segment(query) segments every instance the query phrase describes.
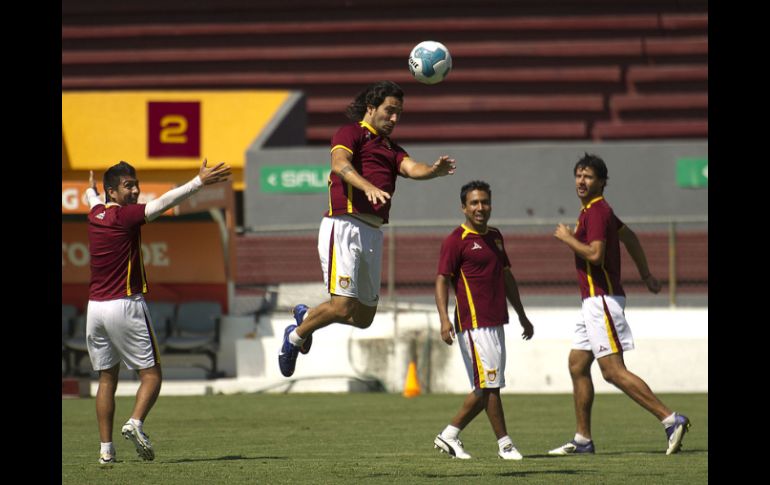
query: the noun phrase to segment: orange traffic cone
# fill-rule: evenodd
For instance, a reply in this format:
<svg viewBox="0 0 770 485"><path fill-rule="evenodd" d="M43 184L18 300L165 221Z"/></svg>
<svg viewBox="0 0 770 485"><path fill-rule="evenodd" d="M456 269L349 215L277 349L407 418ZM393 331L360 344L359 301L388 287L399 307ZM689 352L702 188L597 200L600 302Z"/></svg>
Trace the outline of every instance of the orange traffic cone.
<svg viewBox="0 0 770 485"><path fill-rule="evenodd" d="M421 392L419 381L417 375L417 371L415 362L411 361L408 368L405 385L404 387L403 396L409 398L418 396Z"/></svg>

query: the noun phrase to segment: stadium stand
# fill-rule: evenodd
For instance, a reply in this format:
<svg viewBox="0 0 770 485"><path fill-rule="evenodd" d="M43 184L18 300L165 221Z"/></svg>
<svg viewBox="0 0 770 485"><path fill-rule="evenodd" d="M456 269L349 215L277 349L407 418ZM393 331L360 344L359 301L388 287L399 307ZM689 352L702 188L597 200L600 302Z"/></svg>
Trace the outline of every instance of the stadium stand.
<svg viewBox="0 0 770 485"><path fill-rule="evenodd" d="M262 286L290 282L318 281L321 276L317 258L316 241L313 237L253 236L238 237L236 252L240 264L236 284L246 286ZM523 292L558 293L575 291L574 257L551 234L538 234L504 233L507 251L518 283ZM396 287L431 292L435 281L435 270L438 260L438 250L445 235L406 234L397 237L395 256L395 281ZM708 233L699 231L677 233L676 268L678 289L701 291L708 283ZM669 242L667 233L653 232L639 232L640 239L645 249L650 268L665 285L669 280ZM622 251L623 280L631 289L639 290L634 262ZM386 286L390 277L388 273L388 252L386 248L383 263L382 284ZM287 256L279 261L272 256L280 251ZM390 240L387 236L384 244L387 249Z"/></svg>
<svg viewBox="0 0 770 485"><path fill-rule="evenodd" d="M217 351L219 347L220 321L223 313L220 303L211 301L193 301L178 304L176 316L172 322L170 335L165 339L164 352L168 354L202 354L207 356L211 363L210 367L207 371L207 377L213 378L222 376L217 367Z"/></svg>
<svg viewBox="0 0 770 485"><path fill-rule="evenodd" d="M384 77L403 84L407 90L409 119L399 127L399 141L499 141L533 139L703 138L707 136L708 18L707 1L563 1L543 6L533 1L464 3L457 1L395 2L399 12L398 25L371 19L377 7L358 1L316 3L305 0L253 2L230 0L215 8L205 2L193 5L177 1L164 2L163 8L147 0L120 6L77 0L63 5L62 46L62 85L64 89L209 88L287 88L305 91L308 105L307 141L311 144L327 144L332 127L343 121L341 91L352 91ZM412 80L406 67L406 55L414 44L429 37L446 43L454 57L454 70L443 84L423 86ZM680 98L684 109L654 109L656 99L634 99L633 95L644 92ZM380 40L397 29L398 41ZM648 106L642 119L634 106ZM433 7L441 3L440 16Z"/></svg>

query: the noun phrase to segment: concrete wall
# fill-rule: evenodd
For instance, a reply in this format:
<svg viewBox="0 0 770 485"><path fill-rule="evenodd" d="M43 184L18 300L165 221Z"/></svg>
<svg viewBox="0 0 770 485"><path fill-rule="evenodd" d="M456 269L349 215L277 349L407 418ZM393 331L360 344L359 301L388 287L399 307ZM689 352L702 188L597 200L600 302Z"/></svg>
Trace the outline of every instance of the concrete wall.
<svg viewBox="0 0 770 485"><path fill-rule="evenodd" d="M492 185L494 218L542 218L565 217L570 221L578 215L579 203L574 190L573 165L585 151L602 157L608 165L610 179L605 195L621 217L642 216L708 215L708 189L680 189L676 184L676 160L685 157L707 157L708 145L706 141L662 141L658 142L620 142L592 143L588 142L471 144L415 144L405 147L415 160L432 163L439 155L446 154L457 159L458 171L454 176L428 181L415 181L398 178L390 220L403 222L424 219L451 219L459 217L459 192L462 185L471 179L483 179ZM328 204L326 192L314 194L264 194L259 189L259 168L264 165L329 164L328 147L292 148L252 149L247 154L246 182L248 188L244 195L244 222L247 227L293 223L317 223Z"/></svg>
<svg viewBox="0 0 770 485"><path fill-rule="evenodd" d="M415 348L422 389L442 393L468 393L471 387L457 345L448 346L439 340L437 312L427 310L399 314L397 323L392 313L379 312L371 328L363 330L341 325L332 325L315 333L311 353L299 357L291 391L300 392L344 392L350 388L340 384L340 378L370 375L380 379L391 392L402 392L411 350ZM625 354L627 367L645 380L655 392L708 392L708 309L631 309L626 312L635 339L636 349ZM533 308L527 312L535 328L535 337L527 342L520 338L520 327L515 320L506 326L507 365L505 393L571 393L572 387L566 365L575 323L580 317L578 303L573 310ZM239 339L235 345L238 380L248 382L250 390L286 390L281 384L289 381L279 374L277 355L285 326L294 321L277 314L273 319L263 319L258 326L256 339ZM620 392L602 379L598 366L593 365L593 375L596 392Z"/></svg>

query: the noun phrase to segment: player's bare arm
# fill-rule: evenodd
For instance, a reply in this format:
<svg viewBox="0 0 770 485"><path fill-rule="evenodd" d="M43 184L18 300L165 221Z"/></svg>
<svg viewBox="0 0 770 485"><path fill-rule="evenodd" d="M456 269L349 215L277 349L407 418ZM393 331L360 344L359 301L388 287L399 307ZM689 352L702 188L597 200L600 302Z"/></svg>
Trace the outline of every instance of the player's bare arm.
<svg viewBox="0 0 770 485"><path fill-rule="evenodd" d="M231 167L222 162L213 167L207 167L207 159L204 159L199 171L198 175L204 185L210 185L226 181L231 174Z"/></svg>
<svg viewBox="0 0 770 485"><path fill-rule="evenodd" d="M625 247L635 264L641 278L644 282L650 292L657 294L661 289L662 285L649 270L648 264L645 253L637 236L629 227L623 226L618 231L618 237Z"/></svg>
<svg viewBox="0 0 770 485"><path fill-rule="evenodd" d="M364 192L370 203L375 204L385 204L392 196L388 193L381 190L372 184L357 172L352 164L352 154L348 151L342 148L336 148L331 155L331 168L332 172L339 176L343 181Z"/></svg>
<svg viewBox="0 0 770 485"><path fill-rule="evenodd" d="M525 340L530 340L534 333L534 328L532 324L529 320L525 312L523 307L515 278L509 268L504 270L504 279L506 296L516 312L523 330L522 337Z"/></svg>
<svg viewBox="0 0 770 485"><path fill-rule="evenodd" d="M558 224L553 236L562 241L580 257L595 265L602 265L604 261L606 242L602 240L591 241L588 245L582 243L575 238L573 233L569 226L562 224Z"/></svg>
<svg viewBox="0 0 770 485"><path fill-rule="evenodd" d="M417 180L425 180L448 175L454 175L456 168L456 161L447 155L443 155L431 165L415 161L408 157L404 158L400 166L400 174L406 177Z"/></svg>
<svg viewBox="0 0 770 485"><path fill-rule="evenodd" d="M441 324L440 334L443 341L451 346L455 337L455 331L448 315L448 297L451 286L451 281L448 276L439 274L436 279L435 288L435 298Z"/></svg>

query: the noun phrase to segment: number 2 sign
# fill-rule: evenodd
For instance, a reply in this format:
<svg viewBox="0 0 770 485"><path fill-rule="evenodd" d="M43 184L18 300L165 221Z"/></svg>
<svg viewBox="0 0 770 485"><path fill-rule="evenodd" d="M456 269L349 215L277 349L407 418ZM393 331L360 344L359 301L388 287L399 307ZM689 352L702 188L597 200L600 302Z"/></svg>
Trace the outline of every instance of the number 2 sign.
<svg viewBox="0 0 770 485"><path fill-rule="evenodd" d="M148 157L200 157L200 102L164 102L148 101Z"/></svg>

